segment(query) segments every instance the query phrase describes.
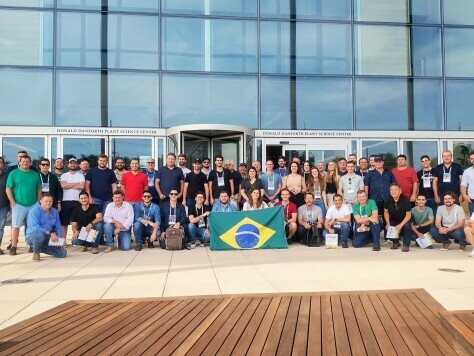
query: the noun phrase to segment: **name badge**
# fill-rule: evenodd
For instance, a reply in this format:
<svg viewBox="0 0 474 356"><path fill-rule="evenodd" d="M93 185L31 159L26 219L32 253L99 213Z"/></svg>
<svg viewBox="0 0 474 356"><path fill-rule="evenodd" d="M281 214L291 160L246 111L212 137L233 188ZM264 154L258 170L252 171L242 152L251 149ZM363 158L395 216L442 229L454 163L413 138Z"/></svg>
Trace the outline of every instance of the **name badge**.
<svg viewBox="0 0 474 356"><path fill-rule="evenodd" d="M451 173L444 173L443 176L443 182L446 183L451 183Z"/></svg>
<svg viewBox="0 0 474 356"><path fill-rule="evenodd" d="M204 219L200 219L198 223L198 227L199 227L201 228L206 226L205 221Z"/></svg>
<svg viewBox="0 0 474 356"><path fill-rule="evenodd" d="M275 190L275 188L274 181L268 181L268 190L271 191Z"/></svg>
<svg viewBox="0 0 474 356"><path fill-rule="evenodd" d="M321 199L321 194L319 191L314 193L314 198L317 199Z"/></svg>
<svg viewBox="0 0 474 356"><path fill-rule="evenodd" d="M169 215L169 225L173 225L176 224L176 215Z"/></svg>
<svg viewBox="0 0 474 356"><path fill-rule="evenodd" d="M365 215L361 215L361 218L367 218L369 216Z"/></svg>
<svg viewBox="0 0 474 356"><path fill-rule="evenodd" d="M353 186L352 185L348 186L348 188L347 193L352 194L356 193L355 192L355 190Z"/></svg>
<svg viewBox="0 0 474 356"><path fill-rule="evenodd" d="M430 188L431 186L431 177L423 177L423 188Z"/></svg>
<svg viewBox="0 0 474 356"><path fill-rule="evenodd" d="M339 223L334 223L333 226L334 229L340 229L341 228L341 224Z"/></svg>
<svg viewBox="0 0 474 356"><path fill-rule="evenodd" d="M148 178L148 186L150 187L154 186L154 178Z"/></svg>
<svg viewBox="0 0 474 356"><path fill-rule="evenodd" d="M217 178L218 186L225 186L224 178L223 176L221 177L218 176Z"/></svg>
<svg viewBox="0 0 474 356"><path fill-rule="evenodd" d="M119 189L121 186L121 182L119 181L118 180L116 184Z"/></svg>
<svg viewBox="0 0 474 356"><path fill-rule="evenodd" d="M42 183L42 192L49 192L49 183Z"/></svg>

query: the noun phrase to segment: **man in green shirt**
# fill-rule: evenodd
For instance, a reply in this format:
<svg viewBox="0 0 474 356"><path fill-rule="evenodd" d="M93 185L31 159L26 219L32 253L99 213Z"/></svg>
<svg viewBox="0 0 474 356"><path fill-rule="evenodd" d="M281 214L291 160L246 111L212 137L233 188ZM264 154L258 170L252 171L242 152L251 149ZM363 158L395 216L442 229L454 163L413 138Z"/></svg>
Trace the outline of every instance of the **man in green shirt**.
<svg viewBox="0 0 474 356"><path fill-rule="evenodd" d="M411 239L422 238L425 233L429 232L431 227L434 222L434 217L433 210L429 207L426 206L427 199L423 194L418 194L416 201L416 206L412 210L412 223L411 228L413 233Z"/></svg>
<svg viewBox="0 0 474 356"><path fill-rule="evenodd" d="M380 251L380 238L381 228L379 220L377 204L374 200L368 199L365 190L359 190L357 193L357 203L353 205L353 213L356 224L356 228L354 232L354 237L352 243L353 247L362 247L370 243L373 243L372 251Z"/></svg>
<svg viewBox="0 0 474 356"><path fill-rule="evenodd" d="M7 178L6 191L12 210L11 234L12 246L10 250L10 255L16 255L17 246L20 227L24 224L29 211L36 206L41 198L42 192L41 185L41 181L38 173L30 169L31 158L25 154L20 160L18 169L11 171Z"/></svg>

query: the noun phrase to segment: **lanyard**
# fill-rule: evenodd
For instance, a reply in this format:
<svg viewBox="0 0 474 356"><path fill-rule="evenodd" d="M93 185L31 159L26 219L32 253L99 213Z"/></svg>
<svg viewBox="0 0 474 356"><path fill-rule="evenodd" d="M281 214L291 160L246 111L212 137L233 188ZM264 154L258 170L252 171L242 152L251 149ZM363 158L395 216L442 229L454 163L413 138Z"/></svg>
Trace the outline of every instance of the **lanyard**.
<svg viewBox="0 0 474 356"><path fill-rule="evenodd" d="M144 215L149 216L150 216L151 210L152 208L151 203L148 211L148 215L146 212L146 207L144 203L143 205L143 209Z"/></svg>
<svg viewBox="0 0 474 356"><path fill-rule="evenodd" d="M148 178L155 178L155 171L154 171L151 173L150 173L147 171L146 171Z"/></svg>
<svg viewBox="0 0 474 356"><path fill-rule="evenodd" d="M431 174L431 170L427 171L423 171L423 177L429 177L433 176Z"/></svg>
<svg viewBox="0 0 474 356"><path fill-rule="evenodd" d="M449 171L446 172L445 167L443 164L443 173L448 174L450 174L451 173L452 165L449 167Z"/></svg>
<svg viewBox="0 0 474 356"><path fill-rule="evenodd" d="M224 207L221 203L221 207L220 207L222 212L230 211L230 207L228 206L227 205L224 210Z"/></svg>
<svg viewBox="0 0 474 356"><path fill-rule="evenodd" d="M45 176L47 176L47 182L46 182L49 186L49 177L50 179L49 173ZM40 175L41 182L44 183L45 183L43 180L43 176L40 172L39 176Z"/></svg>
<svg viewBox="0 0 474 356"><path fill-rule="evenodd" d="M306 209L308 210L306 210L307 221L314 221L313 220L314 216L313 215L313 210L311 207L311 210ZM311 220L310 219L311 216Z"/></svg>
<svg viewBox="0 0 474 356"><path fill-rule="evenodd" d="M170 204L170 215L172 215L172 208ZM173 215L176 215L176 207L174 208L175 210L175 214Z"/></svg>

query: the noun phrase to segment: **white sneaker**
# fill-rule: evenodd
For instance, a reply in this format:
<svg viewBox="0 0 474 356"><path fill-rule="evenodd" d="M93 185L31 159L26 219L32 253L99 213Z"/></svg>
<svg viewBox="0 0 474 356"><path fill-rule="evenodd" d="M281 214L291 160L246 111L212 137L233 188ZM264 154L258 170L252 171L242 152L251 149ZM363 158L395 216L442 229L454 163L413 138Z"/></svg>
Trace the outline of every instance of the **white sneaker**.
<svg viewBox="0 0 474 356"><path fill-rule="evenodd" d="M470 257L474 257L474 248L468 256Z"/></svg>
<svg viewBox="0 0 474 356"><path fill-rule="evenodd" d="M191 249L193 249L197 246L196 245L195 243L191 243L190 246Z"/></svg>

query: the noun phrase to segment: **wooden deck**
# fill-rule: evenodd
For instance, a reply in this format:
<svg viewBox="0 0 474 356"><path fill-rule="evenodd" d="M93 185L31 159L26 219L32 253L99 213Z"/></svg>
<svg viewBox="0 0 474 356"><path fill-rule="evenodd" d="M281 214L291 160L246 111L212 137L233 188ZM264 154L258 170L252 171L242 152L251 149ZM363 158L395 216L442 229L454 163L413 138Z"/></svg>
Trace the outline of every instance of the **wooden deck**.
<svg viewBox="0 0 474 356"><path fill-rule="evenodd" d="M0 355L44 354L133 355L261 355L427 355L431 356L466 355L470 353L443 327L440 314L447 311L426 292L420 289L411 290L254 295L210 296L201 297L84 301L72 301L0 331Z"/></svg>

